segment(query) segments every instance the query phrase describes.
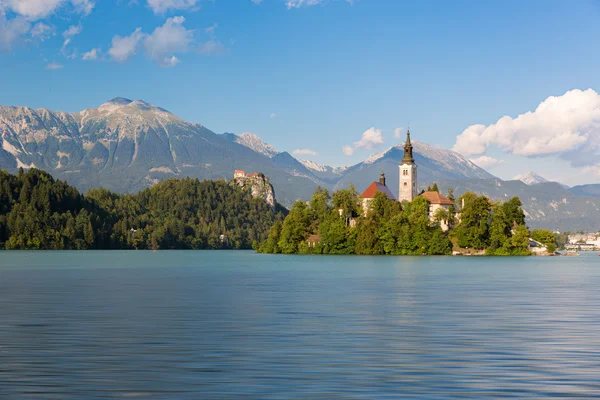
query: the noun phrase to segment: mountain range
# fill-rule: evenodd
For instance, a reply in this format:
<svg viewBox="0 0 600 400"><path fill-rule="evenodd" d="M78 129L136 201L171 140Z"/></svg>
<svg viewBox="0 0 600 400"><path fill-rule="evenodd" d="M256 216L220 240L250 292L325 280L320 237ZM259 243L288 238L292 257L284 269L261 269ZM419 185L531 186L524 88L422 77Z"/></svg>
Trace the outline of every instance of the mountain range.
<svg viewBox="0 0 600 400"><path fill-rule="evenodd" d="M399 181L398 166L403 156L403 143L393 146L355 165L344 167L325 166L308 160L297 159L287 152L281 152L252 133L235 134L231 133L217 134L199 124L188 122L163 109L140 100L133 101L123 98L116 98L94 108L72 113L22 107L0 106L0 168L13 172L20 167L43 169L83 190L98 187L104 187L117 192L134 192L167 178L188 176L203 179L232 179L234 169L265 173L275 188L277 201L288 206L298 199L308 200L318 185L333 190L354 184L360 192L378 178L382 170L386 173L388 185L393 193L397 193ZM586 185L568 189L531 173L519 180L502 181L456 152L413 141L414 156L418 166L419 184L423 188L435 181L444 190L453 187L457 196L466 190L473 190L495 199L504 199L517 195L522 199L530 226L541 226L553 229L596 230L600 227L600 185Z"/></svg>

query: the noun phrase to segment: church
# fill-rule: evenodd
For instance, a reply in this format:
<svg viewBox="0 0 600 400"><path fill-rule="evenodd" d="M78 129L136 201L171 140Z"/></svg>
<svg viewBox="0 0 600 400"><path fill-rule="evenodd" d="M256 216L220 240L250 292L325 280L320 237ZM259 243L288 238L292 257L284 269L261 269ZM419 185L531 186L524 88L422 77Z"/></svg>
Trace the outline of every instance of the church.
<svg viewBox="0 0 600 400"><path fill-rule="evenodd" d="M430 220L433 221L438 210L442 209L447 211L453 204L450 200L438 192L432 191L424 191L419 194L418 187L417 165L413 156L413 147L411 141L411 137L410 130L407 130L406 140L404 146L404 153L403 158L399 167L399 189L397 201L402 202L404 201L411 202L418 196L424 197L429 203L429 210L428 212ZM367 214L370 208L370 203L374 199L377 192L384 193L389 199L396 200L394 196L387 186L384 172L382 171L379 182L374 182L362 193L361 198L363 211L363 215ZM440 225L443 231L447 231L449 227L448 221L440 221Z"/></svg>

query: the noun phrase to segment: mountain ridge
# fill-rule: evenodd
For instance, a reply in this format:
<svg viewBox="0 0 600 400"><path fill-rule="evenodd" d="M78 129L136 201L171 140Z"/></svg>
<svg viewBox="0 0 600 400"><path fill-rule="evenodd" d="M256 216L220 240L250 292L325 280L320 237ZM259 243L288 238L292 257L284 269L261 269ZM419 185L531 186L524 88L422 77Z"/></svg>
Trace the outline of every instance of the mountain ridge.
<svg viewBox="0 0 600 400"><path fill-rule="evenodd" d="M318 185L333 191L353 183L360 192L378 178L383 169L386 174L388 185L392 193L397 193L399 180L398 167L403 156L403 144L397 144L367 158L362 162L348 167L331 167L308 160L298 160L286 151L281 152L252 133L235 134L231 133L217 134L200 124L186 121L160 107L138 100L115 98L96 107L73 113L0 105L0 167L14 172L17 168L41 168L83 190L100 187L123 193L137 191L170 177L192 177L202 179L232 179L234 169L264 173L276 189L278 200L287 207L297 200L309 200ZM567 226L572 223L600 224L597 214L597 192L594 187L570 190L547 183L540 183L529 186L519 181L502 181L457 153L413 140L414 155L418 169L420 189L436 181L442 188L449 181L458 193L462 190L474 190L496 199L519 194L534 224L554 229L558 223Z"/></svg>

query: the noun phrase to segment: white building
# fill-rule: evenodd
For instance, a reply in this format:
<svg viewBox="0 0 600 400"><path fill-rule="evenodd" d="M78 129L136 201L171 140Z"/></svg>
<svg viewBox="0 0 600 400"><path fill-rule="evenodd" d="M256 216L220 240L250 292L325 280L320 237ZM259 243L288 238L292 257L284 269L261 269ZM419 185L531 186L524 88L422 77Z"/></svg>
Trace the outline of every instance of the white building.
<svg viewBox="0 0 600 400"><path fill-rule="evenodd" d="M413 157L412 150L412 145L410 139L410 130L407 130L407 136L404 148L404 156L400 165L399 192L398 201L407 201L411 202L418 195L417 188L417 166Z"/></svg>
<svg viewBox="0 0 600 400"><path fill-rule="evenodd" d="M428 191L419 195L429 201L429 206L428 215L431 222L435 221L437 215L439 210L443 210L448 214L450 207L455 204L450 200L436 191ZM444 232L448 231L450 227L448 217L439 221L441 227Z"/></svg>
<svg viewBox="0 0 600 400"><path fill-rule="evenodd" d="M361 195L361 202L363 213L366 216L370 207L370 203L375 197L376 193L380 192L385 194L390 200L395 200L394 196L386 185L386 179L383 170L380 176L379 182L373 182Z"/></svg>

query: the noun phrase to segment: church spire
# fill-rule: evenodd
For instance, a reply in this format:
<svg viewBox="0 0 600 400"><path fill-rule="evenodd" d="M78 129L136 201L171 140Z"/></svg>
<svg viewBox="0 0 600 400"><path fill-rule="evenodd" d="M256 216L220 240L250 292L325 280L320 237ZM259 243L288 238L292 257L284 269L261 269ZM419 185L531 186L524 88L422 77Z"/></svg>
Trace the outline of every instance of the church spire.
<svg viewBox="0 0 600 400"><path fill-rule="evenodd" d="M414 160L412 152L412 146L410 138L410 129L407 129L407 135L404 148L404 156L402 160L402 164L414 164Z"/></svg>
<svg viewBox="0 0 600 400"><path fill-rule="evenodd" d="M384 171L382 169L382 171L380 175L380 179L379 181L381 185L386 186L386 180Z"/></svg>

